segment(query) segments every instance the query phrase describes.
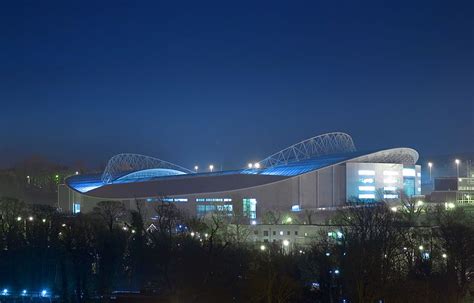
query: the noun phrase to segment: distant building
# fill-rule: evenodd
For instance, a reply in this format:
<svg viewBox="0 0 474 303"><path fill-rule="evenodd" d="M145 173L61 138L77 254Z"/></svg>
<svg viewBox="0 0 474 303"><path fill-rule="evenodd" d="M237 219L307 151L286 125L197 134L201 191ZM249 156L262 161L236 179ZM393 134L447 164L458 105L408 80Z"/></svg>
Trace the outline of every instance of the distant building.
<svg viewBox="0 0 474 303"><path fill-rule="evenodd" d="M438 203L455 203L459 205L474 205L474 171L472 171L470 165L468 165L466 177L449 177L435 178L434 187L434 191L430 195L430 201Z"/></svg>
<svg viewBox="0 0 474 303"><path fill-rule="evenodd" d="M102 174L73 176L67 179L65 184L59 187L58 202L62 211L75 213L91 211L98 202L104 200L116 200L124 202L129 208L133 208L137 201L150 205L162 201L174 203L191 215L203 216L216 211L238 214L247 218L250 223L260 223L263 215L268 211L293 212L297 214L306 210L321 211L336 209L351 201L370 203L382 200L396 203L400 200L399 194L402 190L409 196L421 195L421 168L416 163L419 157L417 152L410 148L394 148L364 152L356 151L352 138L344 133L330 133L311 138L291 146L243 169L227 171L217 171L201 172L193 171L165 161L141 155L123 154L112 157Z"/></svg>

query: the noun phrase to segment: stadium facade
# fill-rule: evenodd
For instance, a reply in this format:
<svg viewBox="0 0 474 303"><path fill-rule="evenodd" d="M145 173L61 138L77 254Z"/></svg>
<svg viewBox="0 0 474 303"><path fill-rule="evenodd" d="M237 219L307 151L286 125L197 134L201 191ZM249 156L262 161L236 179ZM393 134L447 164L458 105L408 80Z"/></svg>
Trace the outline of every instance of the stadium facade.
<svg viewBox="0 0 474 303"><path fill-rule="evenodd" d="M241 214L251 221L260 222L262 215L268 211L292 212L301 212L305 210L324 211L344 206L349 201L372 203L378 201L399 202L401 191L410 196L421 195L421 168L416 163L419 157L417 152L410 148L393 148L363 152L357 151L352 139L347 133L335 132L314 137L291 146L262 160L252 168L235 170L199 173L159 159L135 154L120 154L111 158L103 173L92 175L77 175L67 178L65 184L59 186L58 203L62 210L74 213L91 211L99 201L110 200L121 201L132 210L138 202L148 205L164 202L174 203L191 215L201 216L218 211L230 214Z"/></svg>

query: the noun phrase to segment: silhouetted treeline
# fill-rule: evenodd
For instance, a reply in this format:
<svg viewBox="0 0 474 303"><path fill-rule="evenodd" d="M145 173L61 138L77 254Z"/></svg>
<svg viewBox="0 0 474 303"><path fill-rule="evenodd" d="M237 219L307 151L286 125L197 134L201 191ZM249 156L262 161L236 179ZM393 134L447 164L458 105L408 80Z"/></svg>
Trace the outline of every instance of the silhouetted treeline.
<svg viewBox="0 0 474 303"><path fill-rule="evenodd" d="M137 205L138 211L127 211L120 202L106 201L99 203L93 213L70 216L59 213L49 206L27 205L13 198L1 198L0 203L0 287L12 290L29 289L45 289L60 296L63 302L76 302L107 301L114 291L135 290L160 302L343 302L443 302L468 302L474 267L474 228L472 216L461 209L448 210L440 209L427 213L421 206L408 204L396 211L383 204L350 208L340 212L335 220L340 227L326 231L308 247L293 247L289 252L283 248L281 243L247 243L249 228L240 224L238 216L232 218L219 214L203 219L188 217L172 204L161 203L155 207L152 221L147 220L141 210L144 205Z"/></svg>

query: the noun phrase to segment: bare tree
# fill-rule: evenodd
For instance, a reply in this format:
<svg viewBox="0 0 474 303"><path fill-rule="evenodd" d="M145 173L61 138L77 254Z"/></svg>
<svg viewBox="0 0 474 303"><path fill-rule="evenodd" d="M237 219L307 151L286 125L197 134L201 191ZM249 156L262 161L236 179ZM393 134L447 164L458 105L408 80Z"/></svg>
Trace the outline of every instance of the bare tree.
<svg viewBox="0 0 474 303"><path fill-rule="evenodd" d="M93 210L95 214L99 216L104 222L108 228L109 231L112 232L114 227L114 223L125 215L125 208L122 202L118 201L100 201L97 205Z"/></svg>

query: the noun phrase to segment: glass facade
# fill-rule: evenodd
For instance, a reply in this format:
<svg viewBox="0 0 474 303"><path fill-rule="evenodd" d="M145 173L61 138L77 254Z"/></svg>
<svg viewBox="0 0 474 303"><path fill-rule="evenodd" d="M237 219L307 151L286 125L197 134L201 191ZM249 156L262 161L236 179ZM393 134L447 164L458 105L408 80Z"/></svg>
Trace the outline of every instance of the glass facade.
<svg viewBox="0 0 474 303"><path fill-rule="evenodd" d="M421 173L420 166L416 165L412 166L404 166L403 164L381 163L360 163L350 162L346 164L346 194L347 201L355 201L359 200L367 203L384 200L396 200L400 199L399 191L402 190L409 196L414 196L420 194L421 190Z"/></svg>
<svg viewBox="0 0 474 303"><path fill-rule="evenodd" d="M256 219L257 217L257 209L256 211L257 200L253 198L247 198L243 199L243 214L244 216L249 218L250 219Z"/></svg>

